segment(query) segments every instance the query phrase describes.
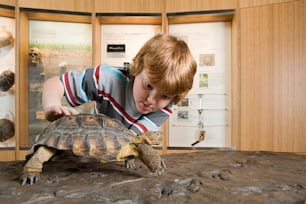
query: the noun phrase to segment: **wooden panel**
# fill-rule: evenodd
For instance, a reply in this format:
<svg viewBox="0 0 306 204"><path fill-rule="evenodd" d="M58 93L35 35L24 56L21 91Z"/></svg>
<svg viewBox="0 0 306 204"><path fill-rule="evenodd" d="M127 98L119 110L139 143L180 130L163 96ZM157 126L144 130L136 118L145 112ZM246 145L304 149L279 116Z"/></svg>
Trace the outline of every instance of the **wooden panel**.
<svg viewBox="0 0 306 204"><path fill-rule="evenodd" d="M1 12L0 16L5 17L15 17L15 13L14 10L12 10L4 9L0 8L0 14Z"/></svg>
<svg viewBox="0 0 306 204"><path fill-rule="evenodd" d="M49 10L64 11L83 12L87 12L91 13L93 9L93 0L63 0L65 1L59 0L30 0L32 1L26 0L19 0L19 7L24 8L43 9Z"/></svg>
<svg viewBox="0 0 306 204"><path fill-rule="evenodd" d="M231 91L232 89L231 96L231 105L232 109L231 122L231 143L232 147L236 147L238 149L240 146L240 85L240 71L238 61L239 63L240 56L238 50L240 41L239 31L238 33L239 23L239 11L236 11L234 15L233 14L232 24L231 43L232 41L231 54L231 60L232 66L231 64L232 69L231 76Z"/></svg>
<svg viewBox="0 0 306 204"><path fill-rule="evenodd" d="M141 17L137 16L133 17L126 17L115 16L111 17L99 17L100 23L103 24L144 24L157 25L161 25L162 21L162 18L160 17L152 17L148 16L148 17L143 16Z"/></svg>
<svg viewBox="0 0 306 204"><path fill-rule="evenodd" d="M162 143L162 151L163 155L165 153L167 153L167 148L169 145L169 120L170 119L166 120L164 124L163 124L161 129L162 131L163 136Z"/></svg>
<svg viewBox="0 0 306 204"><path fill-rule="evenodd" d="M25 160L26 159L26 155L28 155L29 151L30 150L20 150L19 153L17 161L18 160Z"/></svg>
<svg viewBox="0 0 306 204"><path fill-rule="evenodd" d="M166 10L165 5L162 10L162 33L167 33L169 32L168 19ZM164 6L166 1L167 0L164 0Z"/></svg>
<svg viewBox="0 0 306 204"><path fill-rule="evenodd" d="M233 15L234 14L226 14L218 15L214 14L216 15L190 15L172 16L174 17L170 16L168 18L168 23L171 24L187 23L202 22L218 22L223 21L221 22L228 21L232 21Z"/></svg>
<svg viewBox="0 0 306 204"><path fill-rule="evenodd" d="M72 15L70 14L56 14L46 13L30 12L26 12L25 15L26 15L28 19L35 20L42 20L51 21L70 22L87 23L91 23L91 16Z"/></svg>
<svg viewBox="0 0 306 204"><path fill-rule="evenodd" d="M271 31L272 25L272 6L266 6L258 8L242 9L241 12L241 150L273 150L273 99L274 85L273 81L274 75L273 77L272 45L272 35Z"/></svg>
<svg viewBox="0 0 306 204"><path fill-rule="evenodd" d="M305 104L306 93L305 89L306 85L306 57L306 18L305 13L306 9L306 5L305 1L295 1L297 2L285 3L273 6L273 18L274 24L272 30L274 35L273 46L275 73L274 112L275 116L274 117L274 133L277 138L275 141L275 145L278 149L276 150L283 151L306 152L306 128L305 124L306 118L306 102Z"/></svg>
<svg viewBox="0 0 306 204"><path fill-rule="evenodd" d="M237 6L237 0L166 0L166 10L168 13L175 12L179 12L198 11L217 10L235 9Z"/></svg>
<svg viewBox="0 0 306 204"><path fill-rule="evenodd" d="M19 69L18 74L18 95L16 92L16 96L18 96L17 104L18 108L15 110L19 110L18 114L19 118L18 132L19 140L18 145L23 146L28 146L28 90L28 59L29 47L28 49L29 41L29 32L28 19L25 14L20 12L20 16L19 20L20 20L18 28L19 28L19 51L17 59Z"/></svg>
<svg viewBox="0 0 306 204"><path fill-rule="evenodd" d="M0 0L0 4L8 6L15 6L16 4L16 0Z"/></svg>
<svg viewBox="0 0 306 204"><path fill-rule="evenodd" d="M0 153L0 161L12 161L16 160L15 155L16 155L15 150L2 150L1 148Z"/></svg>
<svg viewBox="0 0 306 204"><path fill-rule="evenodd" d="M21 110L22 110L20 106L20 80L21 76L20 71L20 55L19 51L20 47L21 29L19 22L20 18L20 13L19 9L16 9L15 18L16 27L15 46L15 133L16 145L16 149L15 156L19 155L20 137L21 130L20 127L20 120L21 122L20 116ZM26 29L25 32L27 32L27 31ZM27 33L26 33L26 37L27 35Z"/></svg>
<svg viewBox="0 0 306 204"><path fill-rule="evenodd" d="M99 64L101 63L101 28L99 20L97 19L95 15L93 15L92 18L92 46L93 44L92 51L92 58L93 56L92 62L92 66L94 67Z"/></svg>
<svg viewBox="0 0 306 204"><path fill-rule="evenodd" d="M241 150L268 150L277 151L306 152L306 129L305 125L306 117L306 105L305 101L306 93L303 89L306 87L306 75L305 64L306 42L305 35L306 21L305 14L306 6L304 0L271 5L267 5L251 8L241 9Z"/></svg>
<svg viewBox="0 0 306 204"><path fill-rule="evenodd" d="M102 0L104 1L99 0L95 0L95 12L98 13L160 13L162 12L163 4L163 0Z"/></svg>
<svg viewBox="0 0 306 204"><path fill-rule="evenodd" d="M257 6L261 6L271 4L275 4L279 3L296 1L297 0L240 0L239 3L240 8L252 7Z"/></svg>

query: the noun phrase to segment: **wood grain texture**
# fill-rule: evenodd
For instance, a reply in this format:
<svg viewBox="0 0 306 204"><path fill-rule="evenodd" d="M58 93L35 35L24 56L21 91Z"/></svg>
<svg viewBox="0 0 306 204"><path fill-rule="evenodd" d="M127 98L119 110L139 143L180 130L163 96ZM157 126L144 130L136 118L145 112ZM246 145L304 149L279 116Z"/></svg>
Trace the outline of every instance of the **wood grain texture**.
<svg viewBox="0 0 306 204"><path fill-rule="evenodd" d="M297 0L240 0L239 3L239 7L241 8L252 7L273 4L283 3L288 2L292 2Z"/></svg>
<svg viewBox="0 0 306 204"><path fill-rule="evenodd" d="M66 14L47 13L37 12L23 12L27 17L30 20L40 20L53 21L66 22L70 22L87 23L91 23L91 16L86 16Z"/></svg>
<svg viewBox="0 0 306 204"><path fill-rule="evenodd" d="M0 0L0 4L9 6L13 6L13 8L16 4L16 0Z"/></svg>
<svg viewBox="0 0 306 204"><path fill-rule="evenodd" d="M1 149L0 152L0 161L15 161L16 159L15 154L16 156L16 154L15 150L5 150Z"/></svg>
<svg viewBox="0 0 306 204"><path fill-rule="evenodd" d="M275 89L274 96L274 133L277 138L275 142L276 150L283 151L306 152L306 128L305 124L306 118L306 105L305 101L306 95L305 89L306 85L306 62L305 58L306 48L306 17L305 13L306 9L306 5L305 1L297 1L280 4L273 6L273 18L274 24L272 29L274 37L273 42L273 53L275 78L274 85Z"/></svg>
<svg viewBox="0 0 306 204"><path fill-rule="evenodd" d="M26 0L18 0L18 6L22 8L44 9L49 10L63 11L80 12L86 12L91 13L93 9L93 0L63 0L65 1L59 0L42 0L44 1L38 0L30 0L32 1Z"/></svg>
<svg viewBox="0 0 306 204"><path fill-rule="evenodd" d="M12 10L4 9L0 8L1 17L10 17L14 18L15 17L15 13L14 10Z"/></svg>
<svg viewBox="0 0 306 204"><path fill-rule="evenodd" d="M162 13L163 4L163 0L153 0L155 1L149 0L102 0L104 1L99 0L95 0L94 2L95 12L98 13Z"/></svg>
<svg viewBox="0 0 306 204"><path fill-rule="evenodd" d="M306 109L306 104L303 99L306 95L303 89L306 85L305 78L305 55L306 51L305 36L305 1L297 1L271 5L241 9L241 150L268 150L279 151L302 152L306 152L306 135L305 131Z"/></svg>
<svg viewBox="0 0 306 204"><path fill-rule="evenodd" d="M168 23L171 24L192 23L199 22L225 22L232 21L233 17L233 14L218 14L220 15L212 14L207 14L205 15L191 15L173 16L174 17L170 16L168 18Z"/></svg>
<svg viewBox="0 0 306 204"><path fill-rule="evenodd" d="M219 10L235 9L237 6L237 0L166 0L166 4L165 6L168 13L179 12L185 12L200 11Z"/></svg>
<svg viewBox="0 0 306 204"><path fill-rule="evenodd" d="M272 22L267 19L272 19L272 6L266 6L264 7L241 10L241 149L258 149L267 150L272 148L273 142L273 133L271 128L273 123L271 111L273 107L273 99L269 96L273 95L273 77L271 73L273 70L271 47L272 39L272 32L267 32L272 26Z"/></svg>
<svg viewBox="0 0 306 204"><path fill-rule="evenodd" d="M19 138L17 139L18 143L17 147L22 146L20 147L29 146L28 133L28 126L29 128L28 119L28 98L28 82L29 84L28 75L28 69L29 37L29 23L28 18L24 12L20 12L18 29L19 28L18 44L19 46L18 48L19 52L16 57L18 62L18 67L17 71L18 81L16 85L18 85L18 98L16 98L16 105L18 108L18 114L16 111L16 118L19 118L18 122L20 123L15 125L18 129ZM16 151L19 151L18 147Z"/></svg>
<svg viewBox="0 0 306 204"><path fill-rule="evenodd" d="M157 17L149 16L140 16L142 17L134 16L126 16L128 17L118 16L109 17L105 16L107 17L98 17L99 20L101 24L130 24L128 25L135 24L142 24L157 25L161 25L162 21L162 20L161 16L155 16Z"/></svg>

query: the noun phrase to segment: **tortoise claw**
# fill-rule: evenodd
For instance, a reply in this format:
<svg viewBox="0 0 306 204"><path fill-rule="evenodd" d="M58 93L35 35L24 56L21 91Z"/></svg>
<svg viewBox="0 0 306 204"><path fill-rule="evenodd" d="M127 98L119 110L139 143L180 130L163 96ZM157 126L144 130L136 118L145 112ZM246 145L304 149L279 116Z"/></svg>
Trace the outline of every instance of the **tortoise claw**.
<svg viewBox="0 0 306 204"><path fill-rule="evenodd" d="M135 159L127 159L126 158L125 163L126 168L136 169L134 168L136 168Z"/></svg>
<svg viewBox="0 0 306 204"><path fill-rule="evenodd" d="M21 178L21 181L23 186L27 184L27 183L31 185L33 185L33 184L38 182L40 179L40 173L36 172L32 172L28 173L24 173Z"/></svg>
<svg viewBox="0 0 306 204"><path fill-rule="evenodd" d="M159 165L158 163L157 167L153 173L155 176L159 176L162 175L163 171L164 172L166 168L165 160L161 158L159 160Z"/></svg>

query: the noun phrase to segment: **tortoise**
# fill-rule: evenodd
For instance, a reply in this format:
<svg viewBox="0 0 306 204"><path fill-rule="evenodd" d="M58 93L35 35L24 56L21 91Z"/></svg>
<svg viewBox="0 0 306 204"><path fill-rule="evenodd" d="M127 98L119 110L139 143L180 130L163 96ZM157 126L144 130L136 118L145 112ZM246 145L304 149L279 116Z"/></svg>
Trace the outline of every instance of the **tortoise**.
<svg viewBox="0 0 306 204"><path fill-rule="evenodd" d="M125 127L119 120L111 118L102 114L79 114L77 115L67 115L60 118L51 123L36 137L36 141L29 153L26 157L27 161L23 167L21 178L22 185L37 183L40 178L40 174L42 171L43 163L47 161L56 154L60 150L65 150L72 151L74 155L97 159L103 162L118 160L124 160L126 168L135 168L134 162L137 157L145 164L152 173L157 176L162 174L166 167L164 160L157 153L151 145L157 144L159 139L154 132L148 132L140 134L136 136L133 132Z"/></svg>
<svg viewBox="0 0 306 204"><path fill-rule="evenodd" d="M0 76L0 90L4 92L8 91L14 84L15 82L15 74L14 72L10 70L5 70L7 71L2 72Z"/></svg>
<svg viewBox="0 0 306 204"><path fill-rule="evenodd" d="M4 119L0 119L0 142L3 142L14 136L15 132L15 126L14 122L11 121L11 120L3 118Z"/></svg>

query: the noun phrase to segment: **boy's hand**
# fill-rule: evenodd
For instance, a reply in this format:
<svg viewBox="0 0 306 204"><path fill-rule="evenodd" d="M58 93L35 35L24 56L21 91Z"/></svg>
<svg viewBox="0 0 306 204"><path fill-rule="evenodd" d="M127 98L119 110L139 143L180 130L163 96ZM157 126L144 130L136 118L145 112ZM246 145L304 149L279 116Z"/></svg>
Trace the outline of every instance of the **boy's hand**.
<svg viewBox="0 0 306 204"><path fill-rule="evenodd" d="M44 109L45 117L47 120L51 122L65 115L75 115L80 113L75 109L71 107L65 106L51 106Z"/></svg>

